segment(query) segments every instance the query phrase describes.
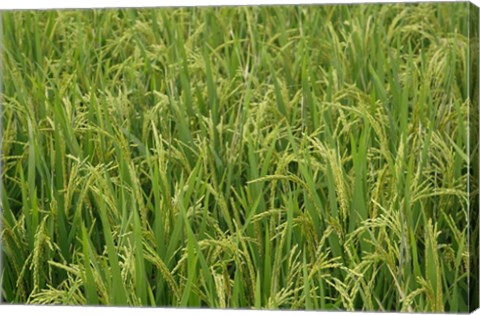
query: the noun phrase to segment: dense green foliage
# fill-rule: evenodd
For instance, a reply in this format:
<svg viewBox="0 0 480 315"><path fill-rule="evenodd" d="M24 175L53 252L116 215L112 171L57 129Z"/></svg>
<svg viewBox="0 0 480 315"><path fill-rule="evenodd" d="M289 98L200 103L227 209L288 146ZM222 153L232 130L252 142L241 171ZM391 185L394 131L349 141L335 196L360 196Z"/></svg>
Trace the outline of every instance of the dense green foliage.
<svg viewBox="0 0 480 315"><path fill-rule="evenodd" d="M469 128L477 128L470 101L476 97L472 44L471 6L466 3L298 6L7 12L3 14L2 208L3 281L1 294L4 301L14 303L137 305L164 306L423 311L468 311L469 287L478 280L470 275L469 245L476 243L478 231L468 227L470 200L476 200L478 166L470 161L478 149L478 140L470 139Z"/></svg>

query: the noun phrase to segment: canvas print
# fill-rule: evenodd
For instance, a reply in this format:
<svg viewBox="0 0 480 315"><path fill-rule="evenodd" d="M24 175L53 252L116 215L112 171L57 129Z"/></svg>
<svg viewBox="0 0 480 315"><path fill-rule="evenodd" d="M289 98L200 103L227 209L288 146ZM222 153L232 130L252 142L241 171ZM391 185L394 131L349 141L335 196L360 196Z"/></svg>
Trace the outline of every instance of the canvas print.
<svg viewBox="0 0 480 315"><path fill-rule="evenodd" d="M207 308L425 312L467 313L478 307L478 70L478 8L468 2L204 7L2 11L1 72L1 303L21 304L129 306Z"/></svg>

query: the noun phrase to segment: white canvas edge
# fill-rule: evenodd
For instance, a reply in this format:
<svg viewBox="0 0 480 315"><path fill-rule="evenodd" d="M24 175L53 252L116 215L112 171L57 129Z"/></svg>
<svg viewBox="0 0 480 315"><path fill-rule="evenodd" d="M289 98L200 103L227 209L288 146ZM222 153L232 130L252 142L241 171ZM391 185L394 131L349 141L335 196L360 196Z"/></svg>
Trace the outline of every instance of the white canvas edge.
<svg viewBox="0 0 480 315"><path fill-rule="evenodd" d="M40 2L33 0L17 0L13 1L0 1L0 9L25 9L72 8L95 8L118 7L156 7L183 6L236 5L250 5L273 4L293 4L332 3L366 3L409 2L452 2L452 0L406 0L402 1L394 0L383 0L379 1L373 0L323 0L319 1L305 0L222 0L218 1L206 0L181 0L177 1L145 0L138 0L134 1L130 0L76 0L67 2L63 0L44 0ZM473 3L480 7L480 0L474 0Z"/></svg>

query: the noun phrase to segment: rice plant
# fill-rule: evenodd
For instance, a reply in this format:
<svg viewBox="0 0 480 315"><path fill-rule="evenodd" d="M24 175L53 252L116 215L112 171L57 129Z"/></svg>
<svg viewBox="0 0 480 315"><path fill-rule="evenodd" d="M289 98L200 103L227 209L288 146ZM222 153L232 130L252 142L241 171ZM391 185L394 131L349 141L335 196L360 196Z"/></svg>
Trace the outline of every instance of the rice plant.
<svg viewBox="0 0 480 315"><path fill-rule="evenodd" d="M3 12L2 66L3 70L1 160L2 249L1 296L5 303L329 310L368 310L415 312L467 312L478 305L478 231L478 9L466 2L447 3L276 6L36 11Z"/></svg>

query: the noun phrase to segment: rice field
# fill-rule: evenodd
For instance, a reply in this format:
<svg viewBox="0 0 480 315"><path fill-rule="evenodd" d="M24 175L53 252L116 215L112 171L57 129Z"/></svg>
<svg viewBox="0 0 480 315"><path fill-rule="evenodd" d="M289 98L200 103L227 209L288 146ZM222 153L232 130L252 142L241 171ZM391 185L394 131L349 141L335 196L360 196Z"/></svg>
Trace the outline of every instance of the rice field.
<svg viewBox="0 0 480 315"><path fill-rule="evenodd" d="M467 312L478 307L478 8L466 2L446 3L118 9L3 12L1 174L2 240L1 299L5 303L269 309L346 310L417 312Z"/></svg>

